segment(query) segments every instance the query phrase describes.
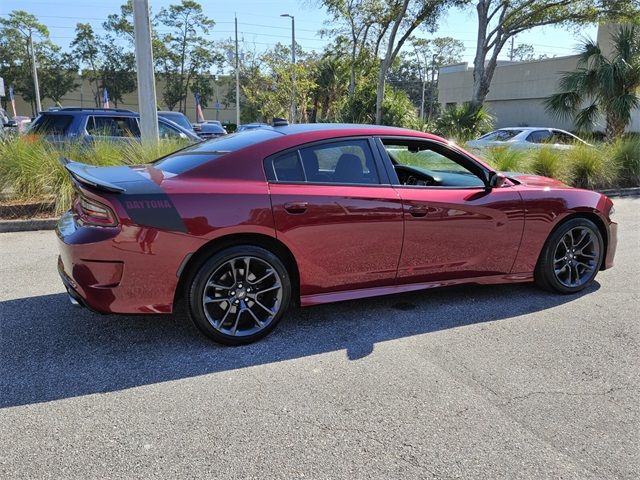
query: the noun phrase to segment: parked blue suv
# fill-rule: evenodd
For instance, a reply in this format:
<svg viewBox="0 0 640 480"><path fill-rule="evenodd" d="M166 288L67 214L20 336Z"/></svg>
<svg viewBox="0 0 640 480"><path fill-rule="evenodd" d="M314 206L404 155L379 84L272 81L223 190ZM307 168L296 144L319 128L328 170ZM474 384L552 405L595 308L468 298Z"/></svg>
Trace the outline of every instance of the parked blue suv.
<svg viewBox="0 0 640 480"><path fill-rule="evenodd" d="M43 136L47 141L60 142L78 141L91 142L95 140L122 141L139 141L140 137L139 120L139 114L130 110L120 109L74 108L59 108L41 112L31 125L27 133ZM196 134L165 118L158 117L160 139L176 139L180 138L196 142L202 141Z"/></svg>

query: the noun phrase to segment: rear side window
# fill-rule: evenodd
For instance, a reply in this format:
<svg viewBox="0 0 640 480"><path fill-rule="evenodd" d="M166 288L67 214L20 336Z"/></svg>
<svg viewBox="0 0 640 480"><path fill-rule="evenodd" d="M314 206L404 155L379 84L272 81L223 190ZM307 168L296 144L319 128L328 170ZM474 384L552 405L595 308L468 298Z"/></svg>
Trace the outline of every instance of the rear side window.
<svg viewBox="0 0 640 480"><path fill-rule="evenodd" d="M30 130L32 133L44 135L64 135L66 132L74 117L70 115L41 115L34 123Z"/></svg>
<svg viewBox="0 0 640 480"><path fill-rule="evenodd" d="M317 145L301 149L300 153L305 174L308 181L313 182L347 184L379 184L380 182L375 164L374 158L367 140L348 140Z"/></svg>
<svg viewBox="0 0 640 480"><path fill-rule="evenodd" d="M303 148L296 152L290 152L276 157L271 160L271 168L267 168L269 180L333 184L379 184L380 182L373 154L367 140L361 139L355 139L318 144Z"/></svg>
<svg viewBox="0 0 640 480"><path fill-rule="evenodd" d="M283 181L304 182L305 178L300 159L297 150L278 157L273 160L273 165L275 176L278 181Z"/></svg>
<svg viewBox="0 0 640 480"><path fill-rule="evenodd" d="M86 129L89 135L96 136L121 137L139 137L140 135L137 119L133 117L99 116L90 116L88 119Z"/></svg>

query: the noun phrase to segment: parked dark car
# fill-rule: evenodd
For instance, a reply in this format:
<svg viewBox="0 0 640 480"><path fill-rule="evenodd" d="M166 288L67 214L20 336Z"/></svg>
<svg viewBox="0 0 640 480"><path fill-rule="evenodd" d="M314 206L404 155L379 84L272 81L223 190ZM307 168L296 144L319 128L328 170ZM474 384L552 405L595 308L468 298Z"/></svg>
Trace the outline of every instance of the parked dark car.
<svg viewBox="0 0 640 480"><path fill-rule="evenodd" d="M158 111L158 116L166 119L171 121L192 132L195 134L193 127L187 116L181 112L173 111Z"/></svg>
<svg viewBox="0 0 640 480"><path fill-rule="evenodd" d="M147 165L98 167L72 162L65 163L78 193L71 210L62 217L58 227L60 276L73 300L101 313L168 315L182 299L195 325L211 339L232 345L258 340L273 329L291 304L303 306L453 285L532 282L557 293L574 294L590 286L599 270L613 267L617 232L612 201L601 193L569 187L556 180L533 175L501 173L468 152L442 138L422 132L372 125L301 124L257 129L192 145Z"/></svg>
<svg viewBox="0 0 640 480"><path fill-rule="evenodd" d="M200 138L205 140L226 135L227 133L226 129L217 123L204 122L200 123L193 124L194 131Z"/></svg>
<svg viewBox="0 0 640 480"><path fill-rule="evenodd" d="M77 108L73 107L41 112L26 132L30 134L41 135L50 142L82 141L89 142L96 140L127 141L138 141L140 137L139 122L139 114L130 110L120 109ZM165 118L158 116L159 134L161 139L181 138L199 143L200 139L196 134Z"/></svg>

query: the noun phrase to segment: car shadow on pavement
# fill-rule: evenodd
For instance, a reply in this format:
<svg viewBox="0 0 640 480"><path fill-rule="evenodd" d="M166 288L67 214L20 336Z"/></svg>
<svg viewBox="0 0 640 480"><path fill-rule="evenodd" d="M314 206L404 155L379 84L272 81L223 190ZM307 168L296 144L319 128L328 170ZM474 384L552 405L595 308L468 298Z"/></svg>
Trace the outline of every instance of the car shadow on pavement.
<svg viewBox="0 0 640 480"><path fill-rule="evenodd" d="M541 291L530 285L455 287L324 305L292 311L270 336L254 344L240 347L223 347L209 341L198 333L182 313L171 316L102 316L70 305L66 294L45 295L0 302L0 408L23 405L122 389L303 357L328 352L345 350L348 359L357 360L371 353L376 343L426 333L515 317L548 309L577 299L598 289L599 285L595 282L589 289L577 295L556 295Z"/></svg>

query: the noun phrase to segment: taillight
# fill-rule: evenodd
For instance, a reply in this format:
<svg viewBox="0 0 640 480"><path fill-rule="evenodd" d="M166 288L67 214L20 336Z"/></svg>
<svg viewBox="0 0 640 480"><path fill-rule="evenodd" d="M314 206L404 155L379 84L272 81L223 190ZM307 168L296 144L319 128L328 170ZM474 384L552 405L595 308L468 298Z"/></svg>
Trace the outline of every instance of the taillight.
<svg viewBox="0 0 640 480"><path fill-rule="evenodd" d="M117 224L116 216L110 208L96 201L83 196L80 196L77 201L76 206L76 210L81 223L90 225L106 227L116 226Z"/></svg>

